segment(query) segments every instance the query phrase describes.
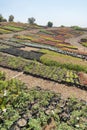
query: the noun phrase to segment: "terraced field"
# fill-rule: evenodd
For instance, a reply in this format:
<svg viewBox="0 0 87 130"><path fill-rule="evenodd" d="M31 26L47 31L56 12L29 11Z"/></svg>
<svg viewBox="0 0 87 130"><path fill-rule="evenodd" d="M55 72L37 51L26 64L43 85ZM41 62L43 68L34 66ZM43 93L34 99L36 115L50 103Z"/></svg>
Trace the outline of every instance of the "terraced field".
<svg viewBox="0 0 87 130"><path fill-rule="evenodd" d="M85 32L75 30L71 28L48 28L42 27L37 25L31 26L27 24L17 23L4 23L0 25L1 32L0 39L0 115L1 113L0 120L0 129L3 130L33 130L66 130L86 130L87 128L87 86L87 53L79 50L77 45L73 43L72 44L64 41L68 38L73 38L78 39L82 34L87 35L83 33Z"/></svg>

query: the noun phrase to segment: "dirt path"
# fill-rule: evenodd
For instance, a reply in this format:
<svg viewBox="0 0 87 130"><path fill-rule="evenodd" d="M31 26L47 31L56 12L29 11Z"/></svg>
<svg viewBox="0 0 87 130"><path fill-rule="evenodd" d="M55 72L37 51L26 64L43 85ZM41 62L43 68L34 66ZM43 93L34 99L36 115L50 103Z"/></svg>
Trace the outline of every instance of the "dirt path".
<svg viewBox="0 0 87 130"><path fill-rule="evenodd" d="M83 51L87 52L87 47L82 46L80 43L79 43L82 38L87 38L87 32L84 33L84 34L75 38L66 39L65 42L69 43L77 47L78 47L79 51Z"/></svg>
<svg viewBox="0 0 87 130"><path fill-rule="evenodd" d="M18 32L14 32L9 34L4 34L0 35L0 39L3 39L1 38L6 39L14 37L12 36L19 34L17 35L22 35L32 33L36 33L41 29L33 29L31 30L26 30Z"/></svg>
<svg viewBox="0 0 87 130"><path fill-rule="evenodd" d="M6 72L6 78L9 79L13 78L14 77L20 80L25 83L28 87L29 88L30 88L34 87L39 86L45 89L51 90L58 93L62 93L61 94L63 98L72 97L72 96L76 97L80 99L86 100L87 102L87 91L85 91L75 87L70 87L63 84L59 84L55 82L46 80L39 78L34 77L29 75L26 75L22 73L16 71L12 71L12 70L0 67L0 71L2 71Z"/></svg>

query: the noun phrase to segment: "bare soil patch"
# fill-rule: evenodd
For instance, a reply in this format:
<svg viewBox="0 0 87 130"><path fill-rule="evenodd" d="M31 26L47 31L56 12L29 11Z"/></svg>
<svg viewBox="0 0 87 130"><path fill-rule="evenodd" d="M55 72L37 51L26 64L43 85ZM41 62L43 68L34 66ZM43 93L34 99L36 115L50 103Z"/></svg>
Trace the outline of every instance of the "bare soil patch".
<svg viewBox="0 0 87 130"><path fill-rule="evenodd" d="M0 71L4 71L6 74L7 81L9 79L10 79L16 76L16 77L18 79L25 83L28 87L28 88L37 87L35 86L40 86L42 88L46 89L51 90L57 93L61 93L62 97L65 98L71 97L75 97L79 99L82 99L87 101L87 91L83 90L80 89L72 86L73 87L69 86L71 87L61 84L51 81L46 80L39 78L34 77L30 75L21 74L20 76L19 74L20 72L9 70L11 69L8 69L0 67ZM15 75L17 75L19 76L17 76Z"/></svg>
<svg viewBox="0 0 87 130"><path fill-rule="evenodd" d="M30 47L26 47L24 48L20 48L21 50L28 51L38 51L39 49L38 48Z"/></svg>
<svg viewBox="0 0 87 130"><path fill-rule="evenodd" d="M67 39L66 38L65 42L70 43L72 45L76 46L77 47L79 51L84 52L86 52L87 54L87 47L85 47L80 44L80 40L83 38L86 38L87 36L87 32L84 33L84 34L75 38L76 37Z"/></svg>

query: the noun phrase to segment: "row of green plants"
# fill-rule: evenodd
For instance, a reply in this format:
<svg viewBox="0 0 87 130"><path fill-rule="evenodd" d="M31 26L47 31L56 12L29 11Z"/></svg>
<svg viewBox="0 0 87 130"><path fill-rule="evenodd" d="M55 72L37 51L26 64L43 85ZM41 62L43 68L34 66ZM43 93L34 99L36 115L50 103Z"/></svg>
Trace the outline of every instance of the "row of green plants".
<svg viewBox="0 0 87 130"><path fill-rule="evenodd" d="M63 67L63 69L60 65L59 67L57 66L47 66L36 61L32 60L26 60L22 58L18 57L7 56L2 53L0 53L0 66L1 66L15 70L22 71L27 74L30 74L34 76L39 77L50 80L65 84L72 85L74 85L81 88L86 90L86 85L82 84L81 83L79 79L80 79L77 72L72 70L67 69Z"/></svg>
<svg viewBox="0 0 87 130"><path fill-rule="evenodd" d="M17 35L13 37L16 38L25 42L25 41L30 42L32 42L32 44L35 43L44 44L45 45L49 45L60 48L66 48L75 49L76 51L77 47L73 46L68 43L66 43L62 40L60 40L57 38L49 36L45 36L38 33L39 34L33 35L35 34L29 35Z"/></svg>
<svg viewBox="0 0 87 130"><path fill-rule="evenodd" d="M0 130L16 130L14 129L23 130L44 130L47 126L51 126L51 129L56 130L86 130L87 128L87 102L84 100L77 100L76 98L72 97L67 99L63 99L61 96L61 94L46 90L42 89L38 86L35 88L30 89L28 90L24 83L15 79L12 80L8 81L6 81L0 80ZM51 125L52 121L54 122L53 125Z"/></svg>
<svg viewBox="0 0 87 130"><path fill-rule="evenodd" d="M5 45L2 43L0 43L0 49L5 49L10 47L6 45Z"/></svg>
<svg viewBox="0 0 87 130"><path fill-rule="evenodd" d="M0 29L0 34L4 34L11 33L11 31L1 28Z"/></svg>
<svg viewBox="0 0 87 130"><path fill-rule="evenodd" d="M27 59L31 59L40 61L41 63L46 65L49 66L54 66L58 67L61 66L62 68L66 68L70 70L74 70L78 72L79 71L83 71L87 73L87 68L86 64L87 64L85 61L84 63L82 59L70 56L58 53L48 50L45 50L43 49L38 52L32 51L30 52L22 50L15 48L11 47L9 48L1 48L0 51L2 51L2 52L10 54L15 56L19 56ZM18 44L18 43L15 44L12 42L5 42L5 44L8 44L13 46L13 43L14 45L14 46L19 47L20 47L20 43L19 45L15 45Z"/></svg>
<svg viewBox="0 0 87 130"><path fill-rule="evenodd" d="M5 80L6 76L5 78L5 72L1 71L0 72L0 80Z"/></svg>
<svg viewBox="0 0 87 130"><path fill-rule="evenodd" d="M43 49L39 51L45 54L41 56L40 59L41 63L46 65L49 66L54 66L58 67L61 66L62 68L66 68L70 70L74 70L78 72L81 71L83 71L87 73L87 64L86 66L87 62L83 62L83 60L79 58L74 57L62 54L61 54L51 51Z"/></svg>
<svg viewBox="0 0 87 130"><path fill-rule="evenodd" d="M46 60L46 57L41 57L40 61L41 59L41 63L42 63L48 66L54 66L58 67L61 66L62 68L66 68L70 70L74 70L78 72L81 71L83 71L87 73L87 67L86 66L76 65L75 65L71 63L63 63L63 64L59 62L51 60L48 58Z"/></svg>
<svg viewBox="0 0 87 130"><path fill-rule="evenodd" d="M87 46L87 42L81 42L81 45L85 46L86 48Z"/></svg>
<svg viewBox="0 0 87 130"><path fill-rule="evenodd" d="M2 28L7 30L15 32L16 31L20 31L25 30L21 27L19 27L7 25L8 26L2 26Z"/></svg>
<svg viewBox="0 0 87 130"><path fill-rule="evenodd" d="M14 42L16 43L9 41L11 40L0 40L0 45L4 46L6 45L6 46L10 47L14 47L19 48L24 47L26 46L21 44ZM0 47L1 49L1 46Z"/></svg>
<svg viewBox="0 0 87 130"><path fill-rule="evenodd" d="M86 47L87 47L87 38L84 38L80 40L80 44Z"/></svg>
<svg viewBox="0 0 87 130"><path fill-rule="evenodd" d="M31 61L28 60L28 61L20 57L9 56L2 53L0 53L0 66L1 66L13 69L14 70L22 71L24 67L30 63Z"/></svg>
<svg viewBox="0 0 87 130"><path fill-rule="evenodd" d="M21 57L27 59L40 60L40 58L43 54L43 53L35 51L30 51L22 50L16 47L11 47L7 48L4 48L0 49L1 52L6 53L12 55Z"/></svg>
<svg viewBox="0 0 87 130"><path fill-rule="evenodd" d="M66 55L71 55L69 56L79 58L84 59L82 58L86 59L86 54L84 53L79 53L75 51L71 51L66 49L67 50L62 50L58 48L51 45L43 44L41 42L41 44L37 42L38 43L33 42L23 41L22 39L12 38L10 39L9 40L9 41L14 43L15 46L15 43L19 43L17 44L26 46L39 48L43 49L47 49L52 51ZM61 44L62 47L67 45L64 44L64 45ZM73 46L72 48L75 49L77 49ZM68 46L67 47L71 48L71 47L72 46ZM17 35L13 36L16 37L17 37ZM65 48L61 48L63 49ZM59 45L60 45L60 44L59 43Z"/></svg>
<svg viewBox="0 0 87 130"><path fill-rule="evenodd" d="M44 65L37 63L39 62L34 62L32 63L28 64L30 65L25 66L24 71L24 72L28 74L32 74L39 77L44 77L42 78L48 79L62 83L67 83L79 85L80 84L78 75L75 71L64 69L66 68L56 67L52 66L54 67L49 66L51 67Z"/></svg>

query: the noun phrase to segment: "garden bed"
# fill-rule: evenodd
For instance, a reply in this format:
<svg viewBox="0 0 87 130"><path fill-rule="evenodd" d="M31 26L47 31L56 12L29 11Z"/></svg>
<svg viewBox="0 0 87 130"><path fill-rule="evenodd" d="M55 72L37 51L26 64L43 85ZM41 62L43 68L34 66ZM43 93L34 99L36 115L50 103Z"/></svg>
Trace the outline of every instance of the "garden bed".
<svg viewBox="0 0 87 130"><path fill-rule="evenodd" d="M11 80L9 81L0 81L0 82L2 86L2 90L0 91L0 95L2 92L2 97L0 97L0 109L1 113L0 118L1 123L0 124L0 129L8 130L6 129L13 130L17 129L20 130L29 130L27 129L34 130L44 130L47 126L52 127L50 128L54 130L58 129L65 130L63 129L71 130L83 129L83 130L87 128L87 114L86 116L87 110L87 102L83 100L80 100L80 101L75 98L71 98L65 99L62 98L60 93L55 93L52 91L42 89L39 87L38 86L32 89L27 90L26 86L24 84L17 80Z"/></svg>

